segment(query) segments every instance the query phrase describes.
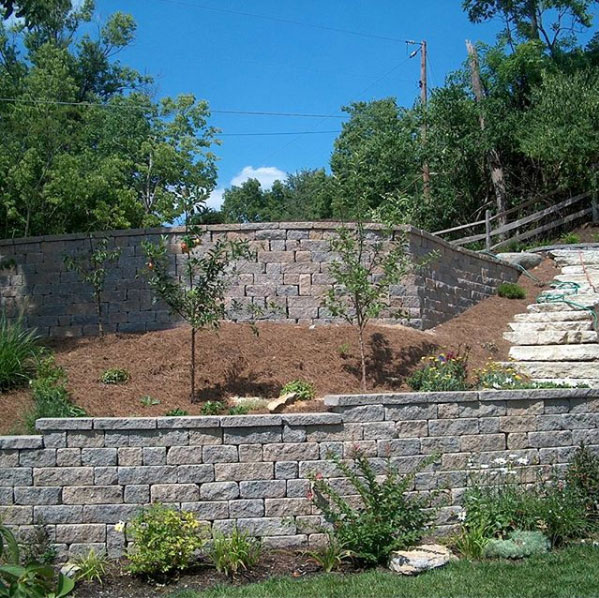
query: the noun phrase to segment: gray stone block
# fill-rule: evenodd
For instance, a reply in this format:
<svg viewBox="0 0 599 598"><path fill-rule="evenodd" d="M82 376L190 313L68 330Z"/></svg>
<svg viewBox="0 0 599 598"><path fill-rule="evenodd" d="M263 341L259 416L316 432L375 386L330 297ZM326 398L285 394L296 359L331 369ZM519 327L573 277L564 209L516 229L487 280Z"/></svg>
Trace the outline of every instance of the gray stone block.
<svg viewBox="0 0 599 598"><path fill-rule="evenodd" d="M200 483L211 482L215 480L214 467L212 464L205 464L201 465L182 465L177 467L178 473L178 483L194 483L198 484Z"/></svg>
<svg viewBox="0 0 599 598"><path fill-rule="evenodd" d="M83 506L79 505L49 505L47 506L37 506L33 507L33 512L34 516L33 521L38 524L71 524L75 522L81 522L83 510Z"/></svg>
<svg viewBox="0 0 599 598"><path fill-rule="evenodd" d="M150 485L128 485L124 487L124 502L142 505L146 504L150 502Z"/></svg>
<svg viewBox="0 0 599 598"><path fill-rule="evenodd" d="M215 482L211 483L203 483L200 488L200 495L202 500L213 501L220 501L232 499L236 499L239 495L239 485L235 482Z"/></svg>
<svg viewBox="0 0 599 598"><path fill-rule="evenodd" d="M265 426L254 428L247 427L241 428L224 428L223 442L228 445L251 444L260 444L281 442L282 438L282 426Z"/></svg>
<svg viewBox="0 0 599 598"><path fill-rule="evenodd" d="M70 486L64 488L62 494L62 499L64 504L79 504L83 505L96 504L115 504L123 502L123 490L121 486Z"/></svg>
<svg viewBox="0 0 599 598"><path fill-rule="evenodd" d="M263 456L263 461L286 461L315 460L319 458L319 445L315 442L304 442L302 443L286 443L268 444L264 445Z"/></svg>
<svg viewBox="0 0 599 598"><path fill-rule="evenodd" d="M19 465L26 467L52 467L56 465L56 449L24 449L19 451Z"/></svg>
<svg viewBox="0 0 599 598"><path fill-rule="evenodd" d="M106 540L106 525L102 524L57 524L55 531L55 536L56 542L68 544L79 543L104 543Z"/></svg>
<svg viewBox="0 0 599 598"><path fill-rule="evenodd" d="M186 503L182 503L181 508L186 511L194 513L198 519L206 521L211 521L225 519L229 519L229 509L227 501L202 501L200 502Z"/></svg>
<svg viewBox="0 0 599 598"><path fill-rule="evenodd" d="M56 487L61 486L84 485L93 485L94 481L94 470L90 467L57 467L55 468L37 468L33 470L33 478L35 486L52 486ZM22 485L31 485L31 481L29 484L19 484Z"/></svg>
<svg viewBox="0 0 599 598"><path fill-rule="evenodd" d="M206 446L202 448L201 457L204 463L222 463L235 462L239 461L238 446Z"/></svg>
<svg viewBox="0 0 599 598"><path fill-rule="evenodd" d="M178 472L176 466L142 466L138 467L118 467L118 484L125 485L154 484L169 483L177 483Z"/></svg>
<svg viewBox="0 0 599 598"><path fill-rule="evenodd" d="M245 499L270 498L284 497L286 492L286 482L283 480L255 480L251 481L244 481L240 482L240 496Z"/></svg>
<svg viewBox="0 0 599 598"><path fill-rule="evenodd" d="M100 448L105 446L105 436L103 432L89 431L76 431L67 433L67 446L71 448Z"/></svg>
<svg viewBox="0 0 599 598"><path fill-rule="evenodd" d="M0 450L19 449L41 449L43 446L43 441L42 436L27 436L0 436Z"/></svg>
<svg viewBox="0 0 599 598"><path fill-rule="evenodd" d="M166 459L167 451L166 447L146 447L142 449L142 454L143 464L146 466L153 466L166 465Z"/></svg>
<svg viewBox="0 0 599 598"><path fill-rule="evenodd" d="M81 461L83 466L117 466L117 448L83 448L81 451Z"/></svg>
<svg viewBox="0 0 599 598"><path fill-rule="evenodd" d="M58 487L14 487L14 502L19 505L56 505L61 504L62 488Z"/></svg>
<svg viewBox="0 0 599 598"><path fill-rule="evenodd" d="M200 497L200 492L197 484L158 484L151 486L151 502L169 503L192 502L198 501Z"/></svg>
<svg viewBox="0 0 599 598"><path fill-rule="evenodd" d="M215 481L234 481L263 480L273 479L274 475L274 467L273 463L224 463L220 464L218 463L214 465Z"/></svg>

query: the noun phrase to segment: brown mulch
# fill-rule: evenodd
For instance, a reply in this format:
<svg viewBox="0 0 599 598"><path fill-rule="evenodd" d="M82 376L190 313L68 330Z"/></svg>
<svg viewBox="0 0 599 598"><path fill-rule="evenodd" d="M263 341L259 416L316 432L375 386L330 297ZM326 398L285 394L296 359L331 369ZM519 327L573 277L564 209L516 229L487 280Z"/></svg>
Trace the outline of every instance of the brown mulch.
<svg viewBox="0 0 599 598"><path fill-rule="evenodd" d="M206 332L198 334L197 353L199 395L201 400L224 400L236 396L277 397L283 384L298 378L309 380L315 387L318 399L294 404L289 410L313 411L325 409L320 398L327 394L359 392L359 354L355 331L350 326L301 326L261 322L257 337L247 325L229 323L222 326L218 333ZM66 369L74 401L93 416L155 416L177 407L198 415L202 404L191 405L189 399L189 328L182 328L139 334L111 334L100 340L96 338L71 339L51 342L58 362ZM470 347L470 369L481 367L488 359L501 360L506 358L509 345L501 336L514 314L523 312L541 290L529 278L522 276L519 282L528 292L525 300L511 300L494 297L488 298L455 318L429 331L421 331L401 326L373 326L368 330L369 390L376 392L406 389L405 378L419 363L421 357L440 349ZM10 433L30 403L29 392L25 389L0 395L0 433ZM126 368L131 374L131 380L123 385L105 385L98 380L106 368ZM532 272L543 281L550 281L557 272L551 260L546 260ZM160 401L159 405L144 407L139 400L147 394Z"/></svg>
<svg viewBox="0 0 599 598"><path fill-rule="evenodd" d="M321 572L319 567L308 555L287 551L271 551L263 553L258 564L247 571L243 571L234 577L229 578L208 565L190 570L176 579L171 580L165 584L153 584L137 577L132 577L121 571L119 563L111 564L102 584L95 582L85 582L77 584L76 598L146 598L153 596L168 596L177 591L190 590L201 591L217 585L226 585L237 586L264 581L275 576L289 576L298 578Z"/></svg>

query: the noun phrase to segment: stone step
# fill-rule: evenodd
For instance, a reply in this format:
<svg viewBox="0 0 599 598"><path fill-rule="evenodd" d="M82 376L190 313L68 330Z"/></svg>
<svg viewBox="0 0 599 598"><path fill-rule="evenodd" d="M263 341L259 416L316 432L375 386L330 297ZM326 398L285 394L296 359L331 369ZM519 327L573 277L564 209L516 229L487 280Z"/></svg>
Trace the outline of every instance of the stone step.
<svg viewBox="0 0 599 598"><path fill-rule="evenodd" d="M580 385L584 385L593 388L599 388L599 378L595 379L573 379L575 378L565 379L554 378L550 379L536 378L532 380L536 381L534 382L547 383L562 384L572 386Z"/></svg>
<svg viewBox="0 0 599 598"><path fill-rule="evenodd" d="M580 265L571 265L569 266L565 266L561 268L561 275L585 275L585 269ZM599 276L599 264L595 264L587 266L585 263L585 267L589 274L593 276Z"/></svg>
<svg viewBox="0 0 599 598"><path fill-rule="evenodd" d="M599 251L589 250L553 250L549 252L559 266L580 265L581 256L585 265L599 265Z"/></svg>
<svg viewBox="0 0 599 598"><path fill-rule="evenodd" d="M553 345L567 345L591 343L597 343L598 337L596 332L592 331L570 331L548 330L550 331L530 332L520 332L504 333L503 337L513 345L522 346Z"/></svg>
<svg viewBox="0 0 599 598"><path fill-rule="evenodd" d="M530 362L549 361L578 362L599 360L599 344L573 344L571 345L554 345L532 346L514 346L510 348L509 357L517 361L532 361ZM595 367L599 377L599 362L596 362Z"/></svg>
<svg viewBox="0 0 599 598"><path fill-rule="evenodd" d="M583 309L582 307L578 307L562 301L557 302L537 303L528 306L527 311L534 313L563 311L577 311ZM570 301L582 306L593 308L599 304L599 294L589 293L582 294L564 296L565 301Z"/></svg>
<svg viewBox="0 0 599 598"><path fill-rule="evenodd" d="M590 286L590 284L597 285L599 282L599 271L592 271L588 270L588 276L584 273L576 274L565 274L563 273L555 276L554 279L555 282L573 282L579 284L585 285L585 284Z"/></svg>
<svg viewBox="0 0 599 598"><path fill-rule="evenodd" d="M562 310L557 310L550 312L533 312L518 314L514 315L514 321L518 323L526 323L541 322L545 323L556 322L569 322L592 321L592 316L587 310L563 310L564 304L557 304L562 306Z"/></svg>
<svg viewBox="0 0 599 598"><path fill-rule="evenodd" d="M531 361L529 362L506 362L501 365L508 367L512 367L534 379L555 380L555 379L564 380L599 380L599 363L586 361L578 362L561 362L539 361Z"/></svg>
<svg viewBox="0 0 599 598"><path fill-rule="evenodd" d="M589 316L588 319L577 321L536 321L538 322L521 321L509 323L509 326L513 332L522 333L533 333L551 331L586 331L593 330L593 323Z"/></svg>

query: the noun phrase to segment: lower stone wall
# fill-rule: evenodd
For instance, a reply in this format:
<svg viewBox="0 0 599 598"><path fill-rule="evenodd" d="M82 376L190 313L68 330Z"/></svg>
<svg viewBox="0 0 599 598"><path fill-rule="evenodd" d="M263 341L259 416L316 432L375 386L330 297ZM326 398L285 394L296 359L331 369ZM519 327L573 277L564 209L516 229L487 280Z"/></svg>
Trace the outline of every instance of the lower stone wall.
<svg viewBox="0 0 599 598"><path fill-rule="evenodd" d="M468 462L488 463L497 458L527 459L531 482L540 474L548 474L553 467L563 468L581 441L594 450L599 450L599 389L558 390L394 394L327 397L330 413L275 415L198 417L38 419L39 436L0 436L0 519L26 537L34 524L45 524L62 558L94 550L106 550L111 557L121 556L126 548L125 536L113 528L119 520L129 521L143 505L159 502L191 511L214 528L228 533L236 525L263 539L268 547L301 547L324 540L321 517L307 496L310 489L309 474L322 473L344 495L351 495L351 487L328 456L331 451L347 459L358 446L369 456L374 467L383 474L387 458L402 472L410 472L431 454L439 453L439 462L416 475L412 491L446 490L448 504L440 509L438 524L444 529L456 524L460 501L467 483Z"/></svg>

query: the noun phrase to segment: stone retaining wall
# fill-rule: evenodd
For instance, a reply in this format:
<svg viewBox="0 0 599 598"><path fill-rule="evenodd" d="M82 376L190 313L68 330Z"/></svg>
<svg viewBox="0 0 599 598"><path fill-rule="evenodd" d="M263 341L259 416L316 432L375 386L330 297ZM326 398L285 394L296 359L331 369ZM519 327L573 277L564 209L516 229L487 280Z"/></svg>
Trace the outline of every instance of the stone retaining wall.
<svg viewBox="0 0 599 598"><path fill-rule="evenodd" d="M416 475L413 490L446 489L449 503L439 511L439 524L444 527L454 525L466 482L469 460L485 464L499 457L527 458L531 482L554 466L564 467L581 441L594 450L599 450L599 389L559 390L394 394L326 397L330 413L275 415L198 417L38 419L39 436L0 437L0 519L26 536L33 524L44 523L63 558L94 548L118 557L125 549L124 535L114 530L114 523L131 519L140 507L156 501L192 511L216 529L228 532L237 524L273 547L299 547L322 540L321 518L307 497L310 474L322 473L345 495L351 495L351 488L328 456L330 450L347 459L358 444L371 459L374 468L383 473L387 457L402 472L410 472L432 453L440 453L439 462Z"/></svg>
<svg viewBox="0 0 599 598"><path fill-rule="evenodd" d="M243 307L249 303L276 306L269 318L291 323L331 322L329 315L321 305L321 298L332 285L328 267L336 257L329 247L339 223L270 223L266 224L218 225L203 227L203 241L200 251L209 249L218 238L245 239L256 252L255 261L239 263L238 274L228 292L229 301L234 299ZM97 333L96 306L89 287L73 272L66 270L64 256L82 255L89 250L89 239L84 235L64 235L20 239L0 240L0 306L11 318L24 310L27 324L47 336L78 336ZM409 277L404 284L391 289L391 306L395 309L404 308L410 319L402 322L417 328L429 328L463 311L484 298L494 294L499 282L516 280L519 274L515 268L479 254L453 247L439 238L411 227L404 227L411 254L421 256L436 250L440 258L422 275ZM166 236L174 272L181 275L184 259L180 245L182 228L114 231L106 234L122 252L118 263L110 265L105 288L103 308L107 330L123 332L146 331L171 327L177 323L164 304L152 302L152 294L143 275L146 261L141 243L145 240L157 241L162 234ZM381 226L369 225L369 237L375 239L381 235Z"/></svg>

